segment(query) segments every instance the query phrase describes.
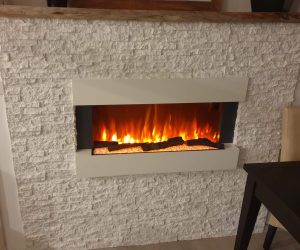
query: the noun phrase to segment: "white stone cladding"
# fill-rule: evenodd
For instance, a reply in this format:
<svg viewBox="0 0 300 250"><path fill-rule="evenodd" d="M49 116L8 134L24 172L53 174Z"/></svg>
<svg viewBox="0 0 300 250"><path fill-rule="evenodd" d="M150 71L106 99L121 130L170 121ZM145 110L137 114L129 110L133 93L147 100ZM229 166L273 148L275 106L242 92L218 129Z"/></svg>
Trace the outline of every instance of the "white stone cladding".
<svg viewBox="0 0 300 250"><path fill-rule="evenodd" d="M170 174L101 178L77 179L75 172L75 142L74 119L71 95L71 81L75 78L182 78L240 76L250 78L246 102L239 106L234 142L241 148L240 166L245 162L277 161L280 145L281 109L292 102L296 84L299 79L300 51L300 26L296 24L241 24L191 23L116 21L57 20L0 18L0 73L3 81L16 175L22 216L28 249L76 249L80 250L123 245L141 244L232 235L236 233L246 175L243 170ZM261 230L264 225L265 211L257 222L257 230Z"/></svg>

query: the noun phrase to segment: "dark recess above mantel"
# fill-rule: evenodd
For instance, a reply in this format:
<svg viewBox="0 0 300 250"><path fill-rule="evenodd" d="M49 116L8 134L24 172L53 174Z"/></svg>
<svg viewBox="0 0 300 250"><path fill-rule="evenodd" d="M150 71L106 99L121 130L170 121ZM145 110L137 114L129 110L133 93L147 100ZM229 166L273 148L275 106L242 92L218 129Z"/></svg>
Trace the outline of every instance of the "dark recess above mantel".
<svg viewBox="0 0 300 250"><path fill-rule="evenodd" d="M219 23L228 22L246 23L269 22L300 23L300 13L274 13L270 12L266 13L262 12L251 13L247 12L225 12L203 11L186 11L140 10L122 10L100 9L72 8L43 7L21 6L4 5L0 7L0 16L23 18L51 18L74 19L99 20L123 20L146 21L186 22L215 22Z"/></svg>
<svg viewBox="0 0 300 250"><path fill-rule="evenodd" d="M121 10L123 9L128 10L163 10L186 11L220 11L221 9L223 0L212 0L208 1L190 0L47 0L48 7L64 7L79 8L102 9L116 9Z"/></svg>
<svg viewBox="0 0 300 250"><path fill-rule="evenodd" d="M162 10L185 11L220 11L222 6L222 0L201 1L197 0L87 0L89 1L83 0L68 0L68 7L82 8L103 9L116 9L139 10Z"/></svg>

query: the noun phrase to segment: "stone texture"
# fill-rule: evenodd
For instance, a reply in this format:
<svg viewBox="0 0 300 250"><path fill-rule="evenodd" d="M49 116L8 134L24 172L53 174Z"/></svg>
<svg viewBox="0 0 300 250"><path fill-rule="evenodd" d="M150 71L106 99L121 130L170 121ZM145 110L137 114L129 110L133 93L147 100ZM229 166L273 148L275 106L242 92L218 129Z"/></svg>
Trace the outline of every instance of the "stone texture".
<svg viewBox="0 0 300 250"><path fill-rule="evenodd" d="M281 109L292 102L296 84L299 79L300 37L300 26L296 24L235 24L116 21L57 20L0 18L0 74L3 82L21 210L28 249L90 249L113 246L151 243L232 235L236 233L246 175L242 170L118 177L78 179L75 172L75 140L71 82L75 78L179 78L245 76L250 78L247 100L239 106L234 142L241 148L240 167L244 162L275 161L278 157L280 145ZM262 211L256 230L262 230L266 211Z"/></svg>

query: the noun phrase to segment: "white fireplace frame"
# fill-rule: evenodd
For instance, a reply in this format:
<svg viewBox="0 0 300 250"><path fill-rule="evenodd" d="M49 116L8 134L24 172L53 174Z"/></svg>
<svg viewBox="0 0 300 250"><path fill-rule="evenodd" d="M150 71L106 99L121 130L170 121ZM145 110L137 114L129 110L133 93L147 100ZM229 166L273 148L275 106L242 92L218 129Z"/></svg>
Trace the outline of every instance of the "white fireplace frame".
<svg viewBox="0 0 300 250"><path fill-rule="evenodd" d="M72 84L73 90L73 106L88 105L110 105L133 104L151 104L174 103L196 103L219 102L245 102L248 83L248 78L232 77L228 78L168 79L84 79L74 80ZM234 144L227 143L224 150L190 151L171 152L122 154L102 155L92 155L90 149L81 150L77 150L76 155L76 160L77 176L82 178L91 177L143 174L159 173L222 170L236 169L239 155L239 150Z"/></svg>

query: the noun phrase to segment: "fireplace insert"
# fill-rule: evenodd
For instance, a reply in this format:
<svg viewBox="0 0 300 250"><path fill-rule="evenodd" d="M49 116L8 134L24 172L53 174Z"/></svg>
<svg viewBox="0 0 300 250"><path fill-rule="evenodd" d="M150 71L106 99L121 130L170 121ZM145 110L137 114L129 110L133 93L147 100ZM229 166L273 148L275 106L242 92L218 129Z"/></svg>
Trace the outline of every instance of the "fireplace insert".
<svg viewBox="0 0 300 250"><path fill-rule="evenodd" d="M224 149L224 143L232 143L238 104L237 102L225 102L223 103L190 103L156 104L110 105L98 105L76 106L75 109L77 136L77 149L91 149L91 154L98 155L129 153L165 152L199 150L211 150Z"/></svg>

